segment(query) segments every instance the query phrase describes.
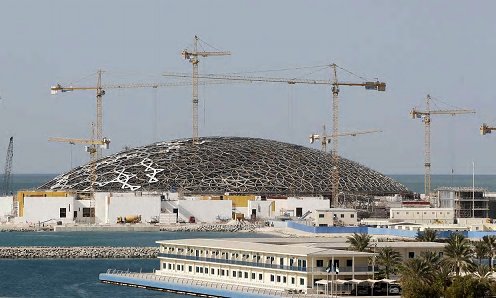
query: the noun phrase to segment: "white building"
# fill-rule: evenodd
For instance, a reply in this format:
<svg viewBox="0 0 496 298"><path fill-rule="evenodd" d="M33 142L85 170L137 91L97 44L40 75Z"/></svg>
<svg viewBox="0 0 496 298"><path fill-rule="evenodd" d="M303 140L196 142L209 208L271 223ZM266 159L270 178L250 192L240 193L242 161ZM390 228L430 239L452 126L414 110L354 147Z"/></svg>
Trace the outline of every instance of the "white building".
<svg viewBox="0 0 496 298"><path fill-rule="evenodd" d="M3 222L9 222L14 216L15 211L14 210L14 200L13 196L0 196L0 223Z"/></svg>
<svg viewBox="0 0 496 298"><path fill-rule="evenodd" d="M357 226L357 214L356 210L352 209L332 208L328 208L326 209L317 209L314 216L315 226L321 227L344 226Z"/></svg>
<svg viewBox="0 0 496 298"><path fill-rule="evenodd" d="M352 284L344 285L347 279L353 279L366 280L372 269L368 264L368 260L373 254L369 253L310 247L304 245L294 246L290 245L262 243L250 240L236 239L183 239L179 240L171 240L157 241L160 245L160 250L158 256L160 260L160 269L156 270L156 274L198 280L208 282L219 282L257 288L304 293L317 293L318 281L337 280L335 273L329 273L331 264L338 268L340 284L337 291L351 288ZM329 265L329 270L325 270Z"/></svg>
<svg viewBox="0 0 496 298"><path fill-rule="evenodd" d="M390 208L390 222L404 222L424 224L454 224L454 208L425 208L422 207L418 208Z"/></svg>

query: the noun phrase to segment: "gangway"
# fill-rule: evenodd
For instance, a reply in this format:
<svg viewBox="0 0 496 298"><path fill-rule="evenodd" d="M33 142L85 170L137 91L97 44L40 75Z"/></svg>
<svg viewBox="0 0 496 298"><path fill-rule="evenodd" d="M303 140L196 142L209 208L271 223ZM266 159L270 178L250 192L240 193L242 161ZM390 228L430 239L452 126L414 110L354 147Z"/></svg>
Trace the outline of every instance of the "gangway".
<svg viewBox="0 0 496 298"><path fill-rule="evenodd" d="M306 217L313 212L310 211L308 211L304 214L303 215L300 219L302 220L306 218Z"/></svg>

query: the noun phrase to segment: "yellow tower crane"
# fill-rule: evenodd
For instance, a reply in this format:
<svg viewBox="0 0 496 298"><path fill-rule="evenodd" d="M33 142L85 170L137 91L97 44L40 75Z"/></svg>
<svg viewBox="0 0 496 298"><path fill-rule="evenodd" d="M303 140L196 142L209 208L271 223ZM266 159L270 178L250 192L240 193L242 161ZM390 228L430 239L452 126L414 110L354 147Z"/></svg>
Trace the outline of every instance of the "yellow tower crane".
<svg viewBox="0 0 496 298"><path fill-rule="evenodd" d="M313 134L310 135L310 143L313 144L316 139L321 139L322 149L323 152L327 152L327 145L335 135L327 135L326 132L326 127L327 126L323 125L323 135ZM366 134L370 133L381 132L381 130L371 130L367 131L358 131L354 132L342 133L338 134L338 136L355 136L359 134Z"/></svg>
<svg viewBox="0 0 496 298"><path fill-rule="evenodd" d="M445 114L450 115L475 113L475 110L439 110L431 111L429 106L431 98L431 96L427 94L426 99L426 111L420 111L413 108L410 113L412 119L417 118L421 118L425 125L425 174L424 181L425 187L424 191L426 196L430 196L430 192L431 168L431 162L430 153L431 149L430 146L431 138L430 129L431 119L431 115L440 114Z"/></svg>
<svg viewBox="0 0 496 298"><path fill-rule="evenodd" d="M177 82L167 83L163 82L159 83L134 83L111 85L102 85L101 76L105 71L101 70L97 71L98 77L97 86L81 86L77 87L71 86L62 86L59 84L51 87L51 94L54 95L59 93L57 92L69 92L79 90L96 90L97 93L96 98L96 114L97 118L96 125L96 137L95 141L103 142L103 117L102 96L105 95L105 90L112 89L139 88L157 88L162 87L185 86L192 85L192 82ZM200 85L223 84L233 83L230 81L206 81L197 83ZM97 146L95 159L100 159L102 156L102 148Z"/></svg>
<svg viewBox="0 0 496 298"><path fill-rule="evenodd" d="M494 130L496 130L496 127L489 127L486 123L482 123L484 124L480 127L480 131L481 135L485 135L490 133Z"/></svg>
<svg viewBox="0 0 496 298"><path fill-rule="evenodd" d="M94 122L91 123L92 128L91 139L76 139L72 138L50 137L48 141L67 142L72 144L79 143L87 144L90 145L85 147L85 151L90 154L90 173L89 178L90 190L90 221L94 221L95 216L94 207L95 209L94 187L96 180L96 168L97 154L98 148L102 148L109 149L110 139L104 138L100 141L95 139L95 135Z"/></svg>
<svg viewBox="0 0 496 298"><path fill-rule="evenodd" d="M377 81L361 82L344 82L338 81L337 72L337 68L338 68L354 75L354 74L340 67L335 64L327 65L333 69L333 80L309 79L287 78L263 77L258 77L240 76L217 74L205 74L194 76L192 78L199 78L215 80L231 80L255 82L269 82L276 83L299 84L307 84L328 85L332 86L333 99L332 106L333 107L332 114L333 125L332 132L332 143L333 147L331 152L333 165L332 178L332 206L336 206L337 202L339 185L338 152L338 102L339 86L362 86L367 90L386 91L386 83ZM184 73L171 73L167 72L162 75L164 76L181 77L191 77L191 75Z"/></svg>
<svg viewBox="0 0 496 298"><path fill-rule="evenodd" d="M194 144L198 143L198 103L199 99L198 94L198 89L199 81L198 83L199 74L198 65L199 61L198 56L204 57L211 56L217 56L230 55L230 52L223 52L219 51L215 52L198 51L198 41L200 40L195 34L194 48L192 52L188 51L188 49L183 50L182 55L183 59L188 60L192 63L193 69L192 77L193 93L193 98L192 102L193 108L193 142Z"/></svg>

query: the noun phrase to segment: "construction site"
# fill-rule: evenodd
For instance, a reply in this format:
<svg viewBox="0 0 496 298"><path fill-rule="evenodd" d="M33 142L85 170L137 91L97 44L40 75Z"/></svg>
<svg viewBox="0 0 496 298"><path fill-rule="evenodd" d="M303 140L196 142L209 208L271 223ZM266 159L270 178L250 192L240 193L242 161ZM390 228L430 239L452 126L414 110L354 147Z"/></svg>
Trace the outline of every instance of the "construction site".
<svg viewBox="0 0 496 298"><path fill-rule="evenodd" d="M191 222L211 222L235 218L264 219L284 218L305 220L308 215L327 208L355 209L360 219L370 217L389 217L390 209L412 202L423 202L434 208L455 208L454 218L477 218L489 220L489 199L485 199L485 190L477 190L472 196L472 207L463 195L456 195L456 199L446 199L447 189L431 191L430 125L432 115L472 114L476 111L464 109L431 110L430 105L434 98L427 94L424 111L414 107L410 112L411 118L421 118L425 125L425 190L423 194L416 194L393 179L358 163L338 155L340 137L379 133L380 129L342 132L339 126L339 97L341 88L360 87L367 91L386 91L386 83L377 79L367 80L335 64L324 65L312 69L312 73L327 70L332 73L332 78L292 78L199 73L199 60L207 57L231 55L228 51L204 51L208 44L195 36L193 49L182 51L182 58L192 64L192 73L164 72L161 77L184 80L152 83L127 83L107 85L101 80L105 70L99 70L95 73L97 77L95 86L56 85L50 88L53 95L86 90L96 91L96 117L91 123L91 137L87 139L52 137L48 141L85 145L84 149L89 155L89 162L76 167L33 190L9 194L9 183L13 152L13 137L10 141L5 168L3 194L0 204L4 222L27 222L69 224L73 223L96 224L135 223L139 222L156 223ZM332 88L331 134L327 134L325 124L322 134L310 133L310 143L321 142L321 151L297 145L266 139L222 136L218 137L199 137L199 86L252 82L295 85L308 84ZM114 89L175 87L176 86L192 86L192 138L168 140L125 150L104 157L103 151L110 148L111 138L104 137L102 101L106 91ZM339 71L355 77L357 81L342 81L338 79ZM495 129L485 124L480 128L482 135ZM333 225L343 224L336 220Z"/></svg>

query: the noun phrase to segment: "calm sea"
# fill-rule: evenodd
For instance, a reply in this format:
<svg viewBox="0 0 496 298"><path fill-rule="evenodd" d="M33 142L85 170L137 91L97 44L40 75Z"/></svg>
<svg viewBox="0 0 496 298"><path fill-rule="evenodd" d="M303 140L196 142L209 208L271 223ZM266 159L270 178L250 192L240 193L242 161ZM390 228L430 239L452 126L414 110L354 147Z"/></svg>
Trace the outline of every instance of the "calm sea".
<svg viewBox="0 0 496 298"><path fill-rule="evenodd" d="M0 260L0 297L151 297L184 298L190 296L103 284L98 281L98 274L112 268L134 271L152 272L154 268L158 268L158 260L143 259L89 260ZM209 233L172 233L168 232L152 233L68 233L42 232L13 233L0 233L0 246L154 246L156 240L187 238L258 237L267 237L267 235L257 234ZM14 192L21 189L33 189L57 175L35 175L19 174L12 177L11 185ZM432 189L441 186L472 186L472 175L432 175L431 180ZM389 175L415 192L423 193L424 185L424 175ZM487 188L491 191L496 191L496 175L475 175L475 186ZM0 183L4 180L0 174Z"/></svg>

